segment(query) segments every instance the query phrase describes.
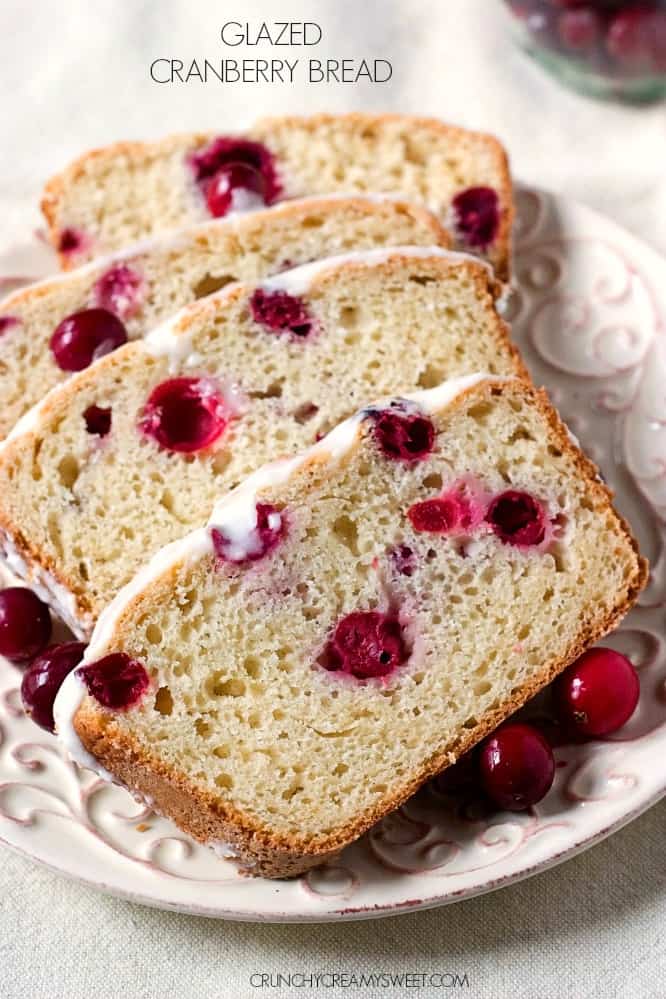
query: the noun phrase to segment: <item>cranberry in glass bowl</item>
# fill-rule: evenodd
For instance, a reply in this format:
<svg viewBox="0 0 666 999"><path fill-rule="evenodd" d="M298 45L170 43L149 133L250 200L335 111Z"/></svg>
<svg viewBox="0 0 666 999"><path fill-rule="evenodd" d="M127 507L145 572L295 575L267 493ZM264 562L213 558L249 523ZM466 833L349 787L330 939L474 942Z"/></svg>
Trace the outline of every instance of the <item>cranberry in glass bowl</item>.
<svg viewBox="0 0 666 999"><path fill-rule="evenodd" d="M666 97L666 0L505 0L522 46L562 82L588 95L637 102L647 102Z"/></svg>

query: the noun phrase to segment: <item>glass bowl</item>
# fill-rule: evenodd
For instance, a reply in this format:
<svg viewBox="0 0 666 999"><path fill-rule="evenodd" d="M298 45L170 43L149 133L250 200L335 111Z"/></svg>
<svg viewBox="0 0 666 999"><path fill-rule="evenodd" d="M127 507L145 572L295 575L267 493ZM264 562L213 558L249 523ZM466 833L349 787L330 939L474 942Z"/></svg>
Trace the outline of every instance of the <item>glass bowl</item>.
<svg viewBox="0 0 666 999"><path fill-rule="evenodd" d="M592 96L641 103L666 98L666 0L505 0L520 44L542 65L561 81L577 90Z"/></svg>

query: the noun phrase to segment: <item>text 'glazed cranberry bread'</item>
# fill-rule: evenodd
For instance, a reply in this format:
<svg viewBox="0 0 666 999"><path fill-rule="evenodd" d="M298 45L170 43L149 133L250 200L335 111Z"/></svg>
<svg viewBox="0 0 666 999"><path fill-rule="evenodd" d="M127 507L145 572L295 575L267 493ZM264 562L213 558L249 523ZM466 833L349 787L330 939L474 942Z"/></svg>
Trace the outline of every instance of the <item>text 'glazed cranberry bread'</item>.
<svg viewBox="0 0 666 999"><path fill-rule="evenodd" d="M614 625L629 608L644 582L645 567L605 488L542 394L517 379L501 381L474 375L420 394L367 408L301 456L266 466L217 503L208 526L167 547L117 598L100 619L81 668L70 674L56 700L56 729L78 761L104 770L148 798L192 836L232 853L250 873L289 876L331 857L492 729Z"/></svg>
<svg viewBox="0 0 666 999"><path fill-rule="evenodd" d="M47 184L42 204L52 239L65 268L162 230L174 229L215 216L312 194L374 192L394 193L426 206L456 232L460 247L482 255L492 263L500 280L508 280L510 261L510 236L513 213L511 183L506 155L500 143L490 136L445 125L437 120L403 115L350 114L265 118L243 134L198 133L172 136L157 141L120 143L85 154Z"/></svg>
<svg viewBox="0 0 666 999"><path fill-rule="evenodd" d="M18 418L58 382L130 339L138 338L177 310L235 280L255 281L266 275L313 260L351 250L393 245L450 245L450 237L434 217L426 211L389 198L341 197L308 199L193 226L172 236L158 237L123 252L21 290L0 301L0 439L7 434Z"/></svg>
<svg viewBox="0 0 666 999"><path fill-rule="evenodd" d="M47 588L61 616L79 633L87 633L101 610L156 549L205 522L217 497L267 460L303 449L370 399L433 385L450 376L482 370L508 375L524 370L493 304L499 288L484 263L434 248L373 250L318 262L267 279L259 285L235 284L189 307L145 339L127 344L55 389L22 420L0 451L0 544L13 567L33 584Z"/></svg>

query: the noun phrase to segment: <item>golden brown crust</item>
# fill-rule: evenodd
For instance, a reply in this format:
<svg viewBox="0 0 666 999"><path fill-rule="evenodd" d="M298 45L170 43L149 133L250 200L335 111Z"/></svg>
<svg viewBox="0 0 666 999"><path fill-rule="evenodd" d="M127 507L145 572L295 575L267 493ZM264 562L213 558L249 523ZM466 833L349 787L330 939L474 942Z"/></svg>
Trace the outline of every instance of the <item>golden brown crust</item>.
<svg viewBox="0 0 666 999"><path fill-rule="evenodd" d="M501 704L483 716L472 730L467 730L435 753L405 783L393 788L381 804L374 805L351 822L327 835L313 838L280 835L234 807L230 802L194 786L186 777L147 755L115 722L112 716L86 699L74 718L75 729L87 750L131 788L152 799L158 811L174 819L184 831L205 843L231 843L245 872L270 877L290 877L330 859L412 795L424 782L452 763L529 700L589 647L610 631L629 610L647 581L647 566L625 521L613 510L611 492L598 477L595 465L574 445L543 389L538 391L528 383L517 380L513 382L488 382L482 387L485 393L513 392L530 398L548 422L552 445L568 455L585 484L588 496L599 513L609 515L615 520L619 534L634 552L634 569L614 607L600 619L589 618L560 657L549 662ZM458 407L479 387L471 387L450 405ZM119 630L133 605L129 603L115 625ZM179 568L175 565L161 581L166 585Z"/></svg>
<svg viewBox="0 0 666 999"><path fill-rule="evenodd" d="M313 131L325 124L346 123L352 127L369 128L388 122L410 122L415 126L432 130L449 141L475 143L486 146L496 160L498 173L501 178L499 192L502 209L499 232L492 251L488 254L500 281L506 282L510 279L511 261L511 237L514 214L513 190L508 156L501 142L490 133L476 132L442 122L435 118L395 113L377 114L354 112L345 114L322 113L310 116L279 116L262 118L247 132L248 136L266 129L305 127ZM122 156L139 168L172 151L194 149L212 139L218 133L212 132L177 133L155 141L122 141L87 151L69 164L65 169L48 180L43 191L40 207L46 221L51 243L57 249L60 228L59 209L67 187L99 160ZM58 254L62 270L70 270L77 262L64 254Z"/></svg>

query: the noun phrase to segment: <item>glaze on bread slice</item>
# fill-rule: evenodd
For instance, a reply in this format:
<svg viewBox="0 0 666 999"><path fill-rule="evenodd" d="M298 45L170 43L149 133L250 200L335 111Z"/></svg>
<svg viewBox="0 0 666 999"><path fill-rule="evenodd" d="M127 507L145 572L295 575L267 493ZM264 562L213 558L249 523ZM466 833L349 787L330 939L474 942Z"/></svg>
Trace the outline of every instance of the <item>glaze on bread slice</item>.
<svg viewBox="0 0 666 999"><path fill-rule="evenodd" d="M50 388L70 375L72 362L82 367L112 346L141 336L185 305L235 281L255 281L286 268L347 251L392 245L450 245L450 236L428 211L386 198L342 197L305 199L194 226L170 236L162 236L19 291L0 301L0 439ZM61 346L64 333L81 341L78 352L72 353L71 345L53 349L52 340L57 330ZM111 342L106 334L110 324L116 335Z"/></svg>
<svg viewBox="0 0 666 999"><path fill-rule="evenodd" d="M167 548L118 596L99 621L81 668L67 678L56 702L57 730L76 759L123 782L197 839L227 850L249 873L287 877L330 858L493 729L620 620L645 583L646 567L595 468L575 446L544 395L523 382L470 376L428 391L367 408L301 456L264 467L218 503L208 525Z"/></svg>
<svg viewBox="0 0 666 999"><path fill-rule="evenodd" d="M369 251L322 261L252 284L235 284L188 308L145 339L124 345L52 391L19 425L0 451L0 544L16 572L50 592L51 601L79 635L88 633L101 610L155 550L205 522L217 497L269 459L298 451L316 440L370 398L436 384L448 376L484 369L504 375L524 370L493 303L499 289L484 263L432 247Z"/></svg>
<svg viewBox="0 0 666 999"><path fill-rule="evenodd" d="M460 247L481 254L492 263L500 280L507 281L510 267L510 239L513 210L511 182L505 150L495 137L446 125L437 120L404 115L353 114L306 117L289 116L264 119L242 134L189 133L150 142L123 142L85 154L48 182L42 204L52 240L66 268L159 231L177 228L217 215L312 194L389 192L425 206L457 231Z"/></svg>

